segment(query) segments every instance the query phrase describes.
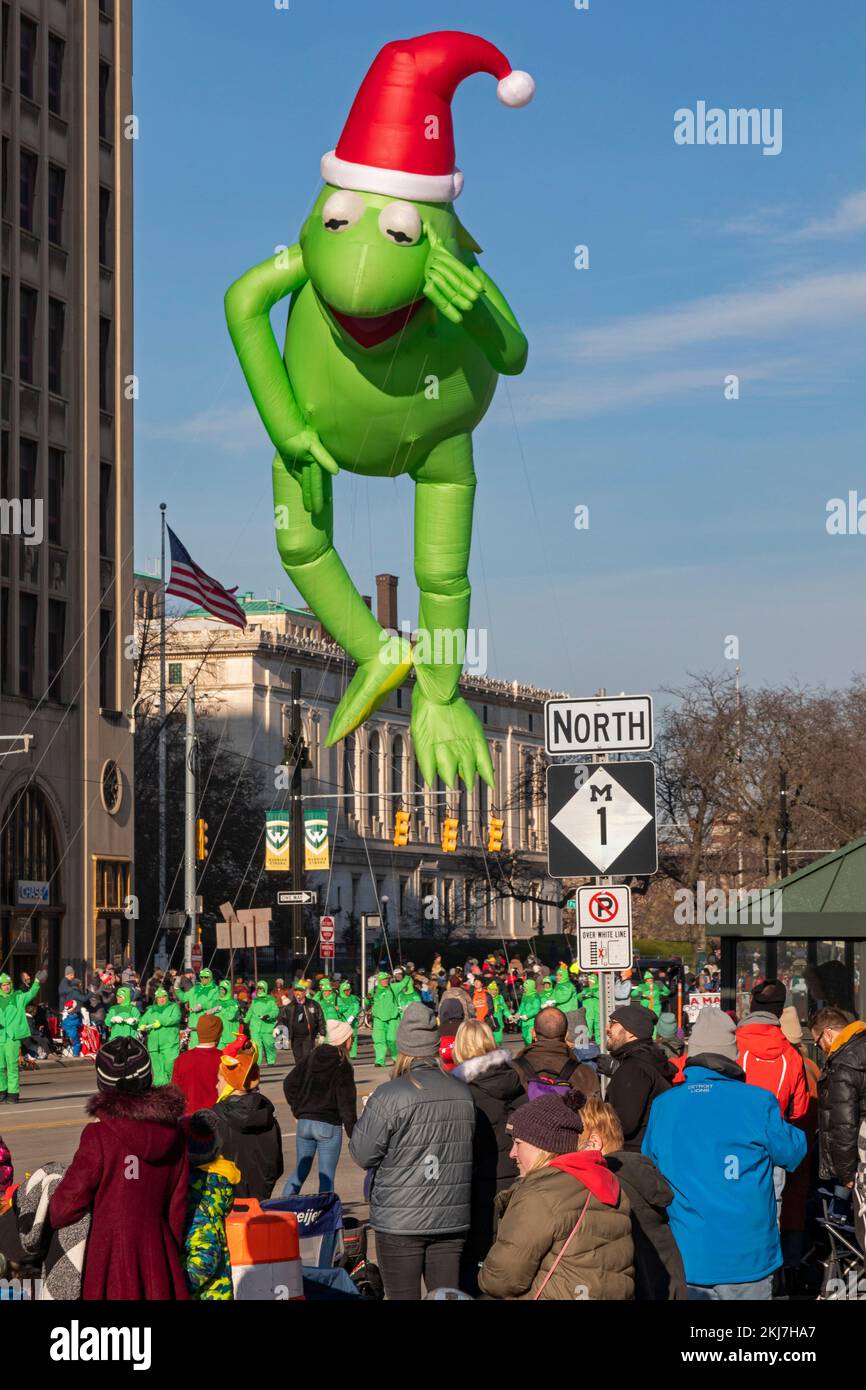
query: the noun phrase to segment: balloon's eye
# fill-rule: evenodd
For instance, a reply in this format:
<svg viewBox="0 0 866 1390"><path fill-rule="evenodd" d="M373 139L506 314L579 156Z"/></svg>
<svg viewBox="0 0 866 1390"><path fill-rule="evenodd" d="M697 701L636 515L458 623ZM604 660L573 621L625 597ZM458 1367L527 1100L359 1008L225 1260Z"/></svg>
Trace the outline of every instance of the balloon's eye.
<svg viewBox="0 0 866 1390"><path fill-rule="evenodd" d="M331 232L341 232L358 222L365 210L365 203L356 193L346 190L340 190L330 195L322 209L322 219L324 227Z"/></svg>
<svg viewBox="0 0 866 1390"><path fill-rule="evenodd" d="M389 204L381 210L378 219L379 229L386 238L398 245L415 245L422 235L422 225L418 210L410 203L401 201Z"/></svg>

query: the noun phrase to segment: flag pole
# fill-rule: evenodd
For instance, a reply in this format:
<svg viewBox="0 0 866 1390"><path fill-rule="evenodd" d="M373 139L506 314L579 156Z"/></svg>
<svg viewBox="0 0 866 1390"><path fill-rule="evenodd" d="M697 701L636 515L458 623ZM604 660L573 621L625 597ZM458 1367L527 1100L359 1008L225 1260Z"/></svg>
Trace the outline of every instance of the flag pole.
<svg viewBox="0 0 866 1390"><path fill-rule="evenodd" d="M165 550L166 504L161 502L161 591L160 614L159 683L158 777L158 886L159 930L161 941L165 940L167 841L166 806L166 601L166 557Z"/></svg>

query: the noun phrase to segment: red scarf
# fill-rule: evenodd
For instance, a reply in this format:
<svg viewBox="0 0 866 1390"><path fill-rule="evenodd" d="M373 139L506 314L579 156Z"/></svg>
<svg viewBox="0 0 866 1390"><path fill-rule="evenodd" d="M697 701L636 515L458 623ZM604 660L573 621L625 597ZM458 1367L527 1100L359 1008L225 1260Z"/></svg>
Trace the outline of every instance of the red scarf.
<svg viewBox="0 0 866 1390"><path fill-rule="evenodd" d="M616 1206L619 1198L620 1186L619 1181L607 1166L604 1156L599 1150L584 1150L559 1156L550 1161L549 1166L565 1171L582 1183L605 1205Z"/></svg>

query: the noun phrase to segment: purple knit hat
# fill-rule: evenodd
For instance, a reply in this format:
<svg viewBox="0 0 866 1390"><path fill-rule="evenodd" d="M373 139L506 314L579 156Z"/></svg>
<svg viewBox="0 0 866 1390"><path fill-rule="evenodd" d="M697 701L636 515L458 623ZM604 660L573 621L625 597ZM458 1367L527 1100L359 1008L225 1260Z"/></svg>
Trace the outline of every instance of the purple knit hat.
<svg viewBox="0 0 866 1390"><path fill-rule="evenodd" d="M543 1151L558 1154L575 1152L584 1127L578 1111L587 1098L580 1092L572 1092L567 1100L555 1095L541 1097L522 1106L515 1112L506 1128L514 1139L522 1140Z"/></svg>

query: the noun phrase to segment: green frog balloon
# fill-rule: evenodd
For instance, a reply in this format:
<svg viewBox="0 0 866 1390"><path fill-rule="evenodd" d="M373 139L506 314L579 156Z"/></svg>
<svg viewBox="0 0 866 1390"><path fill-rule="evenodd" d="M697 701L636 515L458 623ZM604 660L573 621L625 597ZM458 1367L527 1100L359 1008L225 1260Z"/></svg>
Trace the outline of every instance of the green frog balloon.
<svg viewBox="0 0 866 1390"><path fill-rule="evenodd" d="M445 30L385 45L361 85L339 142L320 162L324 185L295 245L282 249L235 281L225 296L230 335L261 420L275 448L273 487L277 545L284 569L324 627L352 658L357 669L329 725L329 747L361 724L415 670L410 727L418 765L427 784L474 784L476 772L493 787L493 767L480 721L458 693L471 600L468 574L475 484L471 433L489 408L499 374L520 374L527 360L527 341L503 294L476 261L480 249L453 211L464 177L456 167L450 102L459 83L475 72L498 78L497 95L508 106L523 106L533 97L534 80L511 66L501 51L479 36ZM333 544L334 482L341 470L377 479L409 475L415 487L414 562L420 600L416 642L384 632L352 581ZM281 355L269 317L273 307L291 295L284 348Z"/></svg>

